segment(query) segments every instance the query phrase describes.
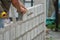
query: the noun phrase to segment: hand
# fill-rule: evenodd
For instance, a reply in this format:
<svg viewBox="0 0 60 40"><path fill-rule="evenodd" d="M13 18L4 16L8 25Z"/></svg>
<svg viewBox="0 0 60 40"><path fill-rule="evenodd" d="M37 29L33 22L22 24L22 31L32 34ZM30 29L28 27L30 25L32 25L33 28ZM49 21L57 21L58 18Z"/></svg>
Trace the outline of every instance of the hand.
<svg viewBox="0 0 60 40"><path fill-rule="evenodd" d="M27 9L22 7L20 7L20 12L24 14L27 12Z"/></svg>

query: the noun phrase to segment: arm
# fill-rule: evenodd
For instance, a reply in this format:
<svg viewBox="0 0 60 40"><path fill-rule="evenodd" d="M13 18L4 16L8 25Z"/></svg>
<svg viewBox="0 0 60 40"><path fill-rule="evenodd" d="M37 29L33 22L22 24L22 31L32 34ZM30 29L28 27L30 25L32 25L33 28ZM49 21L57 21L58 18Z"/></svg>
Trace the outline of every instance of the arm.
<svg viewBox="0 0 60 40"><path fill-rule="evenodd" d="M19 0L11 0L14 7L18 9L16 10L19 10L21 6L18 1Z"/></svg>
<svg viewBox="0 0 60 40"><path fill-rule="evenodd" d="M19 1L20 5L24 8L26 9L24 5Z"/></svg>
<svg viewBox="0 0 60 40"><path fill-rule="evenodd" d="M17 0L11 0L13 5L17 10L18 11L22 13L26 13L27 10L26 9L23 5L22 3Z"/></svg>

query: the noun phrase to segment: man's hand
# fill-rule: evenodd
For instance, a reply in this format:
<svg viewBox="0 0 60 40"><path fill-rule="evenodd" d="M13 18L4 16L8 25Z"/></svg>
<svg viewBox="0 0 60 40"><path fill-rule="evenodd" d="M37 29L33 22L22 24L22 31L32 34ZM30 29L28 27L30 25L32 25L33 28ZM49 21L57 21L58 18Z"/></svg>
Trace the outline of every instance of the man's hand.
<svg viewBox="0 0 60 40"><path fill-rule="evenodd" d="M17 12L22 12L20 13L25 14L27 11L27 9L23 7L19 7L21 8L17 9Z"/></svg>
<svg viewBox="0 0 60 40"><path fill-rule="evenodd" d="M20 7L20 12L24 14L27 12L27 9L23 7Z"/></svg>
<svg viewBox="0 0 60 40"><path fill-rule="evenodd" d="M13 5L17 10L17 12L22 12L20 13L24 14L28 11L27 10L23 4L17 0L11 0Z"/></svg>

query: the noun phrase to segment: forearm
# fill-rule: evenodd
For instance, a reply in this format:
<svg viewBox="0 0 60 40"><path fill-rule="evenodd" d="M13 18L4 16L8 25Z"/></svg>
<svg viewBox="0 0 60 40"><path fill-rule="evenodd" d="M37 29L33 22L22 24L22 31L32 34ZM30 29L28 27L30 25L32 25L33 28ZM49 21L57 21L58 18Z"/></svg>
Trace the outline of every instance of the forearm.
<svg viewBox="0 0 60 40"><path fill-rule="evenodd" d="M22 13L26 13L27 10L22 3L17 0L11 0L13 5L17 10L17 11Z"/></svg>
<svg viewBox="0 0 60 40"><path fill-rule="evenodd" d="M25 7L23 4L23 2L22 4L20 0L19 2L20 4L24 9Z"/></svg>
<svg viewBox="0 0 60 40"><path fill-rule="evenodd" d="M17 1L19 0L11 0L14 7L18 9L16 10L20 9L20 5L21 6L19 2Z"/></svg>

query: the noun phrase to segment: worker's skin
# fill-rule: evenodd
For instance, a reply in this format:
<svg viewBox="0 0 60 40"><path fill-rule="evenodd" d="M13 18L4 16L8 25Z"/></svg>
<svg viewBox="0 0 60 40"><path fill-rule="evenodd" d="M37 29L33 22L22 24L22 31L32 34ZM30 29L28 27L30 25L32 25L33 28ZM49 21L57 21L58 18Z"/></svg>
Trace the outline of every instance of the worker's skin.
<svg viewBox="0 0 60 40"><path fill-rule="evenodd" d="M11 0L13 5L17 10L18 11L24 14L24 12L25 14L27 10L22 3L17 0Z"/></svg>

